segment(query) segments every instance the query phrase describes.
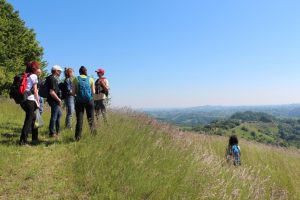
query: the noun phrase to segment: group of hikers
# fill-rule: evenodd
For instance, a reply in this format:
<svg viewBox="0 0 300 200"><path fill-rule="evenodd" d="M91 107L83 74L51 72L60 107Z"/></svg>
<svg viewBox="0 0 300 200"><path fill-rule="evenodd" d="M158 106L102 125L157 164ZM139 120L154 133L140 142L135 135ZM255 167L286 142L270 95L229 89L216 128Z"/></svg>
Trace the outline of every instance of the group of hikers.
<svg viewBox="0 0 300 200"><path fill-rule="evenodd" d="M32 61L27 64L26 70L23 75L16 76L12 87L10 95L16 102L20 104L26 115L20 138L19 144L24 145L28 144L27 138L29 133L32 132L32 144L35 145L39 143L38 136L38 128L36 125L37 116L39 116L43 113L44 102L43 98L46 98L51 110L51 116L49 126L49 137L58 137L60 130L60 121L62 114L62 106L64 101L66 112L65 127L72 130L72 117L74 112L76 112L77 123L76 121L75 139L79 141L82 134L83 119L84 111L86 111L89 126L92 134L96 134L95 122L94 115L98 120L101 114L105 123L107 122L106 113L106 102L109 91L109 82L104 76L105 72L104 69L99 69L95 71L99 77L96 81L87 75L87 67L81 66L79 70L79 76L75 77L74 72L72 68L65 68L64 72L65 78L63 82L60 82L60 77L63 70L59 65L54 65L51 70L51 74L45 80L41 80L42 71L40 68L40 63L36 61ZM229 137L229 143L226 149L225 159L236 166L241 165L241 153L237 136L233 135Z"/></svg>
<svg viewBox="0 0 300 200"><path fill-rule="evenodd" d="M30 132L32 133L32 140L31 144L35 145L39 143L38 134L38 128L35 123L37 118L43 111L45 97L51 109L51 116L49 126L49 137L58 137L61 129L60 121L62 114L62 109L63 101L66 108L66 112L65 127L72 130L72 117L75 111L76 115L76 121L75 138L78 142L82 136L83 119L84 111L86 111L89 126L92 134L96 134L97 132L95 126L95 115L97 119L102 115L105 123L107 121L106 114L106 101L108 97L109 89L109 82L104 76L105 72L104 69L99 69L95 71L99 77L95 82L92 77L88 76L86 67L81 66L79 70L79 76L75 77L73 69L69 67L64 70L58 65L54 65L51 70L51 74L44 80L41 79L42 71L40 68L40 63L36 61L32 61L27 64L25 72L23 75L16 76L11 90L10 95L22 108L25 111L26 115L19 142L20 145L27 145L28 143L27 139ZM62 71L64 71L65 79L61 83L60 78Z"/></svg>

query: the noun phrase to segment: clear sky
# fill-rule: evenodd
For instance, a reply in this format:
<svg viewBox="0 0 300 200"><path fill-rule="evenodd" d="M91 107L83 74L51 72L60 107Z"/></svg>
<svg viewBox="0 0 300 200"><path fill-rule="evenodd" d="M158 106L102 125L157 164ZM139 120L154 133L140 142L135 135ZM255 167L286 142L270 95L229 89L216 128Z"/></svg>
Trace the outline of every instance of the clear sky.
<svg viewBox="0 0 300 200"><path fill-rule="evenodd" d="M102 67L107 71L106 76L109 80L111 85L111 93L114 106L129 106L134 108L175 107L185 107L205 105L252 105L300 103L300 1L282 0L179 0L43 0L8 0L20 14L27 26L34 29L41 44L44 48L44 58L49 64L49 68L56 63L64 67L71 66L77 71L81 65L87 66L90 74L94 74L95 68Z"/></svg>

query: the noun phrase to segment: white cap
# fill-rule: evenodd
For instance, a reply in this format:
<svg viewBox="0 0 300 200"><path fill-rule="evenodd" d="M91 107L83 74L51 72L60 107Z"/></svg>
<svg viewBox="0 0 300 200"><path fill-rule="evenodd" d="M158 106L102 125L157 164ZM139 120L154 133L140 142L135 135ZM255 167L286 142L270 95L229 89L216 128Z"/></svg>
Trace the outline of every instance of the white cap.
<svg viewBox="0 0 300 200"><path fill-rule="evenodd" d="M52 67L52 71L63 71L61 67L59 65L55 65Z"/></svg>

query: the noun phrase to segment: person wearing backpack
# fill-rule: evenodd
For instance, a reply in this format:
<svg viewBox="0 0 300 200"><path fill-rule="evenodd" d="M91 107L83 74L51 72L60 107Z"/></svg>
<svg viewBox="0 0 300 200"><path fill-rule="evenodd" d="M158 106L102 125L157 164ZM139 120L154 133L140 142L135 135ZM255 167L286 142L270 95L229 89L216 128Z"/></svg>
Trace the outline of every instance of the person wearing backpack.
<svg viewBox="0 0 300 200"><path fill-rule="evenodd" d="M49 136L52 137L57 137L59 133L60 129L60 119L62 115L61 104L62 106L62 101L60 97L59 80L60 74L61 76L62 68L58 65L54 65L51 70L51 75L46 78L46 84L49 92L48 93L47 101L49 105L51 108L51 116L49 126Z"/></svg>
<svg viewBox="0 0 300 200"><path fill-rule="evenodd" d="M241 158L241 152L240 148L238 144L239 143L238 139L236 135L232 135L231 137L230 135L228 147L227 146L226 151L225 158L228 163L232 162L235 166L241 165L241 161L240 156Z"/></svg>
<svg viewBox="0 0 300 200"><path fill-rule="evenodd" d="M97 74L99 78L96 80L95 85L95 93L96 91L94 98L95 107L96 119L98 120L100 113L101 113L105 122L107 122L106 113L106 106L105 104L108 97L109 89L109 84L108 80L104 77L105 71L104 69L99 69L95 71Z"/></svg>
<svg viewBox="0 0 300 200"><path fill-rule="evenodd" d="M84 110L86 110L88 122L90 127L90 130L92 134L96 134L95 126L94 121L94 103L93 96L95 93L94 81L92 77L87 76L87 70L84 66L80 66L79 72L80 76L76 77L73 81L73 96L75 96L75 102L76 120L77 118L75 136L76 141L79 141L81 137L82 131L83 120Z"/></svg>
<svg viewBox="0 0 300 200"><path fill-rule="evenodd" d="M38 83L38 78L36 74L40 66L39 62L35 61L32 61L27 64L26 71L25 70L26 75L24 78L24 82L26 82L25 90L26 100L20 104L23 110L25 111L26 115L23 126L22 131L20 138L19 144L21 145L25 145L29 142L27 142L28 135L31 130L32 134L32 144L37 144L38 142L38 129L34 129L35 117L36 119L35 111L40 107L38 91L37 85Z"/></svg>
<svg viewBox="0 0 300 200"><path fill-rule="evenodd" d="M74 77L73 70L72 68L66 68L64 74L65 72L65 79L63 83L62 93L62 97L64 100L66 107L66 111L67 111L66 115L65 124L66 128L71 129L72 129L72 117L75 111L75 107L74 96L72 95L73 85L73 81Z"/></svg>

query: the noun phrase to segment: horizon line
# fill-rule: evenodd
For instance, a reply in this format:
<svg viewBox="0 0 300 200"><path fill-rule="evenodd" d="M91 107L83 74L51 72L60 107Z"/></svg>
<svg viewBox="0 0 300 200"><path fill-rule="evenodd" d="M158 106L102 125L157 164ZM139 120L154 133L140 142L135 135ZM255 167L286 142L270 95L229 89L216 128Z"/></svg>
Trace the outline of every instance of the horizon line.
<svg viewBox="0 0 300 200"><path fill-rule="evenodd" d="M292 103L280 104L256 104L250 105L252 104L231 105L222 105L218 104L214 105L213 104L209 105L210 104L196 106L184 107L147 107L149 108L145 107L134 108L137 110L162 110L185 109L189 109L205 107L222 107L226 108L235 107L265 107L282 106L288 106L299 105L300 107L300 102L296 103Z"/></svg>

